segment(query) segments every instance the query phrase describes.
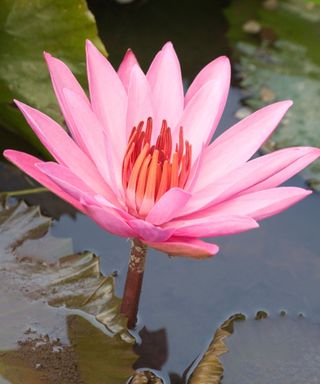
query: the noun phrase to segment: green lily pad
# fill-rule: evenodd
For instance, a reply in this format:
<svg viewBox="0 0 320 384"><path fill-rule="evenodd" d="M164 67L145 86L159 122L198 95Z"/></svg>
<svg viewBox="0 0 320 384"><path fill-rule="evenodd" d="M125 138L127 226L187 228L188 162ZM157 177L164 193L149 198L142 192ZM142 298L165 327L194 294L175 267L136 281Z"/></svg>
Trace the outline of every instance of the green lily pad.
<svg viewBox="0 0 320 384"><path fill-rule="evenodd" d="M319 107L320 93L320 52L318 48L320 31L320 5L299 0L281 0L265 1L251 0L245 1L235 0L226 11L230 26L228 37L236 52L236 57L239 63L238 67L241 80L241 85L245 92L245 103L254 110L276 101L286 99L293 99L294 105L287 114L281 125L263 147L263 151L267 152L286 147L303 145L320 146L320 111ZM320 161L313 164L304 172L304 176L314 188L320 187ZM248 32L248 22L259 24L259 29Z"/></svg>
<svg viewBox="0 0 320 384"><path fill-rule="evenodd" d="M187 384L221 384L238 384L257 383L261 384L273 382L286 384L311 383L316 383L320 375L320 347L318 342L320 335L320 324L313 323L302 316L290 317L283 312L277 317L269 317L267 313L259 310L254 319L246 319L244 315L239 314L232 316L218 328L207 350L193 371Z"/></svg>
<svg viewBox="0 0 320 384"><path fill-rule="evenodd" d="M68 335L76 355L79 368L80 375L85 383L96 384L106 383L115 384L124 384L132 372L133 357L133 353L121 339L120 337L116 336L112 338L106 337L103 331L93 326L80 316L69 316L67 320L68 322Z"/></svg>
<svg viewBox="0 0 320 384"><path fill-rule="evenodd" d="M133 350L134 339L127 330L126 319L119 314L120 300L114 293L114 278L110 276L103 276L100 270L99 258L90 252L74 254L70 239L54 239L49 232L51 219L42 215L38 207L29 207L22 202L12 207L0 209L0 375L13 384L23 382L27 384L50 383L58 382L54 371L59 365L56 358L68 361L61 371L64 375L59 382L64 383L91 384L107 382L111 384L123 384L133 373L132 367L137 358ZM38 356L38 362L34 360L33 355ZM18 340L19 349L14 348ZM56 352L62 353L57 358ZM46 363L50 369L45 369Z"/></svg>
<svg viewBox="0 0 320 384"><path fill-rule="evenodd" d="M42 383L53 384L57 383L74 384L99 384L103 383L118 384L124 384L132 372L130 368L132 364L132 353L119 337L109 337L100 329L81 316L77 315L69 315L66 319L69 344L62 343L58 338L52 338L47 335L39 335L32 330L28 331L24 339L19 340L17 349L0 351L0 375L13 384L38 384Z"/></svg>
<svg viewBox="0 0 320 384"><path fill-rule="evenodd" d="M0 211L0 262L3 268L0 272L2 282L8 280L13 281L16 288L21 289L22 284L26 296L34 300L44 298L52 306L63 306L80 309L93 315L114 334L119 334L124 339L134 341L126 329L126 319L119 314L121 300L114 295L114 278L110 276L103 276L100 270L99 258L90 252L86 252L57 257L57 251L53 252L52 246L65 249L65 239L54 243L50 235L44 236L50 228L51 219L42 215L38 207L29 207L22 202L14 206ZM44 255L49 251L51 255L55 252L55 259L50 259ZM41 248L39 251L39 238L41 238ZM66 248L70 251L70 245Z"/></svg>
<svg viewBox="0 0 320 384"><path fill-rule="evenodd" d="M84 44L86 38L90 38L99 49L106 54L104 47L97 35L97 30L93 14L88 10L85 0L69 0L66 4L65 0L32 0L28 1L22 0L2 0L0 10L0 86L1 90L0 97L0 125L5 128L21 136L42 151L44 151L38 140L30 129L17 109L11 101L16 98L48 114L61 123L62 118L53 93L47 69L43 59L42 52L47 51L60 58L68 64L82 84L86 83L85 67Z"/></svg>

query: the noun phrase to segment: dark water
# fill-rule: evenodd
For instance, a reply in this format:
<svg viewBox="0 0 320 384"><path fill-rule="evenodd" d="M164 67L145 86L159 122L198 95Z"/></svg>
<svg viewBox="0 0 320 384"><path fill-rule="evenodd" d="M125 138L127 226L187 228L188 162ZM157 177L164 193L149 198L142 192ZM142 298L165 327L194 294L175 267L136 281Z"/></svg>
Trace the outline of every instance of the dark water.
<svg viewBox="0 0 320 384"><path fill-rule="evenodd" d="M180 258L170 258L153 250L149 251L139 314L138 333L142 343L136 350L141 356L135 368L145 367L161 371L161 375L166 378L170 376L172 383L180 383L184 372L190 365L206 348L216 328L230 315L239 312L252 316L261 308L274 315L284 309L290 314L303 313L315 322L320 322L320 303L318 294L320 287L320 238L319 234L320 198L317 194L312 196L285 212L262 223L260 229L236 236L214 239L222 249L215 258L202 261L196 261ZM199 69L217 55L230 53L226 38L227 23L223 15L223 7L226 2L214 1L184 1L183 11L177 1L138 1L130 5L119 5L112 1L92 0L89 5L96 16L100 33L110 54L110 60L117 65L128 46L133 48L144 67L165 41L172 40L180 57L185 78L188 83ZM92 250L101 256L103 273L108 274L117 270L116 291L121 296L126 272L130 242L106 233L85 216L78 213L75 220L65 214L54 223L53 234L60 237L72 237L76 251ZM224 130L235 122L234 114L240 108L241 90L232 88L219 131ZM289 185L303 186L303 181L299 176L290 181Z"/></svg>

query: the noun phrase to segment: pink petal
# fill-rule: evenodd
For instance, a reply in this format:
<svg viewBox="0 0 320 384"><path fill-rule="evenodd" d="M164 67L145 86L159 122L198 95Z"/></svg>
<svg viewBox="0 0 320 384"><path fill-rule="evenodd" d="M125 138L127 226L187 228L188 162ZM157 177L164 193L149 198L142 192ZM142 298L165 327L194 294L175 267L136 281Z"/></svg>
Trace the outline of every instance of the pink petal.
<svg viewBox="0 0 320 384"><path fill-rule="evenodd" d="M279 171L273 175L258 183L247 189L245 193L253 192L266 189L272 188L278 186L290 178L295 175L310 164L320 156L320 149L314 148L302 147L301 152L305 152L304 154L286 167ZM289 148L292 150L295 148Z"/></svg>
<svg viewBox="0 0 320 384"><path fill-rule="evenodd" d="M44 56L47 63L51 78L55 93L65 120L72 135L81 148L85 150L84 144L81 138L78 133L77 127L72 118L68 112L66 108L64 95L62 89L67 88L78 94L82 98L84 102L89 104L89 101L86 95L81 86L68 67L61 61L53 57L49 53L44 53Z"/></svg>
<svg viewBox="0 0 320 384"><path fill-rule="evenodd" d="M114 152L115 148L112 147L111 141L104 130L103 134L103 138L105 150L106 157L105 162L108 166L105 166L105 174L108 180L108 182L117 198L120 203L124 202L125 200L122 182L122 168L115 157Z"/></svg>
<svg viewBox="0 0 320 384"><path fill-rule="evenodd" d="M88 79L92 109L99 119L111 140L113 147L117 148L117 152L121 161L126 148L126 124L127 100L127 94L119 77L109 62L88 39L86 45Z"/></svg>
<svg viewBox="0 0 320 384"><path fill-rule="evenodd" d="M109 185L114 188L113 182L114 178L110 175L113 173L121 174L121 165L118 158L117 162L116 151L117 147L109 146L109 151L113 150L112 153L113 163L114 169L110 169L110 165L107 161L107 156L105 142L112 139L104 137L108 134L103 129L99 121L96 116L88 105L86 105L78 95L67 89L64 90L67 105L72 116L77 125L79 133L86 144L87 150L100 173ZM110 151L109 154L111 156Z"/></svg>
<svg viewBox="0 0 320 384"><path fill-rule="evenodd" d="M138 62L135 55L134 54L131 49L128 49L118 69L118 75L121 80L126 91L128 91L129 84L131 73L132 68L136 65L138 65Z"/></svg>
<svg viewBox="0 0 320 384"><path fill-rule="evenodd" d="M176 237L172 237L169 241L163 242L144 242L149 246L162 252L166 253L171 256L182 256L200 259L209 257L214 255L219 252L219 247L215 244L208 243L201 240L192 238Z"/></svg>
<svg viewBox="0 0 320 384"><path fill-rule="evenodd" d="M56 184L69 195L70 195L80 202L81 199L93 203L95 202L94 198L95 192L86 184L66 167L53 162L41 162L34 165L40 170L40 171L46 175Z"/></svg>
<svg viewBox="0 0 320 384"><path fill-rule="evenodd" d="M194 187L194 191L198 191L210 183L244 163L255 153L271 134L277 126L288 109L292 105L292 101L284 101L275 103L261 109L244 119L229 129L216 139L206 150L205 157L200 172L198 180Z"/></svg>
<svg viewBox="0 0 320 384"><path fill-rule="evenodd" d="M183 126L186 139L192 144L192 156L194 160L199 156L204 144L208 144L219 122L226 103L229 87L229 79L230 75L226 73L222 73L221 77L206 83L200 89L189 102L185 109L177 127ZM173 133L177 136L177 130Z"/></svg>
<svg viewBox="0 0 320 384"><path fill-rule="evenodd" d="M155 226L152 224L143 220L137 219L132 219L134 220L129 220L128 223L135 233L135 237L136 236L143 240L148 241L156 242L161 241L165 241L171 236L174 231L173 229L165 229Z"/></svg>
<svg viewBox="0 0 320 384"><path fill-rule="evenodd" d="M55 183L38 169L34 164L40 164L41 160L35 157L25 153L17 151L11 150L4 151L4 156L10 161L38 182L43 185L55 194L72 205L77 209L83 212L84 208L80 202L76 199L67 193L59 186Z"/></svg>
<svg viewBox="0 0 320 384"><path fill-rule="evenodd" d="M275 187L284 182L320 156L320 150L316 148L306 147L293 147L276 151L272 153L252 160L235 169L223 177L220 178L207 186L202 190L194 193L188 204L184 208L182 213L185 214L201 209L207 206L211 206L221 202L239 194L247 193L252 191L265 189Z"/></svg>
<svg viewBox="0 0 320 384"><path fill-rule="evenodd" d="M177 227L176 231L174 232L174 236L201 237L221 236L238 233L253 229L259 227L258 223L250 217L244 216L234 215L230 213L229 215L214 215L209 217L205 217L197 219L187 220L177 220L170 223L164 227Z"/></svg>
<svg viewBox="0 0 320 384"><path fill-rule="evenodd" d="M313 192L311 191L295 187L278 187L242 195L233 199L227 201L215 206L202 211L201 216L206 215L206 216L217 215L226 215L230 214L250 216L256 220L261 220L281 212L304 198Z"/></svg>
<svg viewBox="0 0 320 384"><path fill-rule="evenodd" d="M135 219L135 217L128 213L127 208L128 207L119 208L111 203L107 200L101 195L95 195L94 198L97 204L98 205L104 207L111 208L115 211L126 221L133 219Z"/></svg>
<svg viewBox="0 0 320 384"><path fill-rule="evenodd" d="M128 89L128 99L127 122L126 121L127 127L126 136L128 140L133 127L138 125L142 121L146 122L149 117L153 117L153 112L152 99L150 87L148 82L144 74L138 65L135 65L132 69L131 74L130 81Z"/></svg>
<svg viewBox="0 0 320 384"><path fill-rule="evenodd" d="M231 82L230 81L231 69L229 59L225 56L221 56L212 61L203 68L195 78L189 88L185 96L185 105L189 104L188 103L201 87L208 82L213 80L217 81L220 77L225 76L227 84Z"/></svg>
<svg viewBox="0 0 320 384"><path fill-rule="evenodd" d="M63 129L62 127L49 117L39 111L28 106L20 102L15 101L21 111L29 124L40 140L56 160L67 167L81 179L90 186L98 193L103 195L112 201L116 200L114 194L110 188L101 177L95 166L85 153L80 149Z"/></svg>
<svg viewBox="0 0 320 384"><path fill-rule="evenodd" d="M153 98L153 104L156 108L155 112L155 125L156 131L160 131L161 125L163 118L167 121L169 127L174 128L180 119L183 110L184 100L184 95L180 64L174 49L172 43L168 42L156 56L151 64L147 74L147 78L150 84Z"/></svg>
<svg viewBox="0 0 320 384"><path fill-rule="evenodd" d="M86 205L85 210L86 214L90 216L96 223L104 229L116 235L124 237L134 237L135 235L134 231L132 230L123 218L118 215L118 213L111 209L106 207L100 207L93 205Z"/></svg>
<svg viewBox="0 0 320 384"><path fill-rule="evenodd" d="M153 207L149 212L145 219L147 221L155 225L160 225L173 219L190 198L191 194L179 188L172 188L163 195Z"/></svg>

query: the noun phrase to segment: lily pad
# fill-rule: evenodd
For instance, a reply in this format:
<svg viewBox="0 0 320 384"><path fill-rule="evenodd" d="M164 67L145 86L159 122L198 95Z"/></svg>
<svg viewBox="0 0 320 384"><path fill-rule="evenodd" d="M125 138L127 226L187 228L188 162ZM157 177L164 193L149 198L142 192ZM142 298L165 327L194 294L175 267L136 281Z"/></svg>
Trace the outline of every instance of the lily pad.
<svg viewBox="0 0 320 384"><path fill-rule="evenodd" d="M132 353L118 337L110 338L102 330L92 324L86 319L78 315L70 315L66 318L69 343L65 344L58 339L53 339L47 335L39 335L31 330L24 339L18 341L18 349L0 351L0 374L12 384L41 384L45 383L50 384L60 383L73 384L99 384L103 383L118 384L124 384L132 372L130 368L132 363Z"/></svg>
<svg viewBox="0 0 320 384"><path fill-rule="evenodd" d="M57 260L48 259L45 255L49 249L46 243L52 246L52 237L48 235L44 236L50 228L51 219L42 215L38 207L29 207L23 202L14 206L0 211L0 262L2 267L0 271L2 286L6 286L5 281L13 282L15 291L23 286L23 290L27 297L34 300L44 298L51 306L63 306L80 309L96 316L97 320L106 326L111 333L120 335L124 339L133 341L126 327L126 319L119 314L121 300L114 295L114 278L110 276L103 276L100 270L99 258L90 252L71 254L65 256L61 255ZM34 241L34 250L39 244L38 238L42 238L41 247L44 256L40 255L39 249L34 251L34 255L30 256L30 250ZM57 241L53 246L61 248L61 242ZM62 239L63 249L65 248L65 239ZM23 242L27 250L23 248Z"/></svg>
<svg viewBox="0 0 320 384"><path fill-rule="evenodd" d="M114 278L110 276L103 276L100 270L99 258L90 252L73 253L71 241L67 239L55 239L48 233L51 223L51 219L42 215L38 207L29 207L23 202L11 207L0 209L0 374L11 383L21 383L22 376L24 383L56 383L56 377L51 370L41 369L46 364L40 358L44 356L39 349L40 360L37 364L21 350L28 344L30 333L35 333L39 342L34 347L45 344L45 351L48 361L56 362L56 349L61 350L61 359L65 355L70 357L70 369L65 368L65 375L71 370L76 383L86 384L107 382L111 384L123 384L133 373L132 367L137 358L133 350L134 340L126 328L126 319L119 314L120 299L114 295ZM13 348L17 340L20 340L18 351ZM61 382L74 383L65 376ZM45 335L50 333L50 339ZM29 334L27 338L23 333Z"/></svg>
<svg viewBox="0 0 320 384"><path fill-rule="evenodd" d="M86 38L91 39L103 53L106 53L103 45L97 35L97 28L93 15L88 9L85 0L69 0L66 5L65 0L32 0L28 1L20 0L2 0L0 10L0 86L1 90L0 99L0 125L5 128L21 136L42 151L42 147L22 116L12 102L14 98L23 101L48 114L61 123L62 119L50 83L48 71L43 59L42 52L47 51L60 58L69 65L81 83L85 85L85 69L84 42Z"/></svg>
<svg viewBox="0 0 320 384"><path fill-rule="evenodd" d="M263 2L256 0L241 1L235 0L226 11L230 26L228 37L236 52L236 57L239 63L238 69L241 80L240 84L246 93L244 102L254 110L278 100L289 99L294 100L294 105L289 111L281 125L263 147L263 152L268 152L278 149L291 146L304 145L320 146L320 111L319 107L320 93L320 52L318 48L320 31L320 5L296 0L282 0L272 1L272 7L270 0ZM313 164L304 172L304 176L314 188L320 187L320 161ZM260 29L256 34L248 33L244 27L252 20L259 24Z"/></svg>
<svg viewBox="0 0 320 384"><path fill-rule="evenodd" d="M194 369L188 381L188 384L219 384L223 375L224 369L222 364L220 361L220 356L226 353L229 350L226 346L225 341L233 332L235 322L245 320L245 316L241 314L237 314L232 316L223 323L216 331L212 341L209 346L207 350L203 356Z"/></svg>
<svg viewBox="0 0 320 384"><path fill-rule="evenodd" d="M254 319L246 319L244 315L239 314L232 316L218 328L211 343L189 378L188 384L205 384L209 383L216 384L222 383L227 384L238 384L257 383L261 384L273 382L287 384L310 383L317 383L320 376L320 347L318 342L320 335L320 324L314 323L302 316L290 317L283 312L279 316L269 317L265 311L259 311Z"/></svg>

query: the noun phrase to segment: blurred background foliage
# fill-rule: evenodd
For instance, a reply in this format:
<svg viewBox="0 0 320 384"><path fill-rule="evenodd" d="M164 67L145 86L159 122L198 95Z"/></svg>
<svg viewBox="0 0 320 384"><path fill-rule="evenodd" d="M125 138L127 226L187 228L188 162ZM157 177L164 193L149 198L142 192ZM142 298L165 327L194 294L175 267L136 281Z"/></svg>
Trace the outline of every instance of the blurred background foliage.
<svg viewBox="0 0 320 384"><path fill-rule="evenodd" d="M90 39L106 54L105 48L97 35L97 29L94 17L88 8L85 0L30 0L2 0L0 10L0 123L1 127L30 143L40 151L45 151L13 103L13 99L18 99L48 114L56 120L63 124L62 118L51 86L48 72L42 53L46 51L58 57L68 64L81 83L86 86L84 43L86 38ZM11 146L15 143L14 137Z"/></svg>
<svg viewBox="0 0 320 384"><path fill-rule="evenodd" d="M250 0L216 1L200 0L196 7L193 0L185 0L181 12L181 3L168 0L157 1L153 0L120 1L110 0L89 0L88 6L84 0L29 0L3 0L0 9L0 126L11 134L2 135L1 149L7 147L23 149L32 144L33 150L47 154L13 103L15 98L43 111L64 125L50 83L48 72L42 56L42 51L48 51L68 64L82 85L86 88L84 41L89 38L106 54L102 40L112 47L110 54L113 64L118 65L126 47L133 48L145 70L157 48L167 40L173 40L181 61L186 87L203 65L215 56L228 53L233 58L237 80L243 91L243 103L249 108L239 111L237 117L241 118L254 110L272 102L283 99L293 99L295 105L288 113L281 126L263 148L265 152L293 145L311 145L320 146L319 124L320 118L319 100L320 96L320 8L319 1L291 0ZM320 185L320 163L316 162L305 172L306 178L315 189ZM102 42L99 38L94 14L96 18Z"/></svg>

